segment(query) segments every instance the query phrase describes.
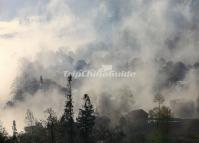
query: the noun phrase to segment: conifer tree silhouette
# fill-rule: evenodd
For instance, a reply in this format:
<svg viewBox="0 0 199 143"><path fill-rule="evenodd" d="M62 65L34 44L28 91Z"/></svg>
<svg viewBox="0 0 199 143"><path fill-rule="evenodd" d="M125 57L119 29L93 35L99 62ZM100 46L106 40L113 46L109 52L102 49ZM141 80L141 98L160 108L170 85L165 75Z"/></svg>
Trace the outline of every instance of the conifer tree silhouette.
<svg viewBox="0 0 199 143"><path fill-rule="evenodd" d="M72 94L71 87L72 77L70 74L68 77L68 82L66 94L66 100L64 112L64 121L66 129L68 143L72 143L74 142L73 135L74 137L73 125L74 127L73 112L73 107Z"/></svg>
<svg viewBox="0 0 199 143"><path fill-rule="evenodd" d="M95 124L95 118L93 106L91 103L90 99L88 95L89 94L85 94L83 99L84 101L83 109L81 109L79 110L79 114L77 120L78 126L80 130L81 137L83 138L83 142L86 143L90 143L92 142L91 138L92 132L92 130Z"/></svg>

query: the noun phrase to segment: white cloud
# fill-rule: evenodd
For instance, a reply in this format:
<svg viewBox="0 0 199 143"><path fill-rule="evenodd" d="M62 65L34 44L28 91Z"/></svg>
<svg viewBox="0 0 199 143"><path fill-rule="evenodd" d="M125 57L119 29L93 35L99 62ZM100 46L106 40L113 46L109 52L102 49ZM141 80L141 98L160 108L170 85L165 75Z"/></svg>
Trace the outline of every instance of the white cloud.
<svg viewBox="0 0 199 143"><path fill-rule="evenodd" d="M151 101L153 87L159 67L153 62L157 58L164 58L175 62L182 61L188 64L192 64L198 61L199 56L197 51L198 41L198 37L197 10L192 9L193 3L185 3L185 1L173 0L159 0L161 1L154 0L150 1L146 0L91 0L80 1L78 0L58 0L34 1L28 0L25 4L20 0L16 6L7 1L1 1L1 6L2 10L0 15L4 15L2 21L0 21L0 76L1 80L6 82L0 82L0 87L1 101L4 102L10 98L10 85L18 72L18 60L23 57L34 61L40 51L50 50L55 51L61 47L67 51L79 51L74 55L87 60L94 67L104 62L118 67L131 62L135 58L140 58L143 63L138 69L138 75L136 81L132 83L134 89L136 89L137 99L137 104L142 105L148 108L152 104L145 105L142 99L148 99L151 104L152 100ZM103 88L115 89L110 82L106 83L102 81L92 81L93 85L103 90ZM90 86L90 81L85 81L85 85L80 91L86 91ZM176 44L171 51L166 43L169 40ZM96 49L81 50L77 50L87 46L94 47ZM175 42L175 37L179 37L179 41ZM100 95L96 90L96 95ZM120 83L129 83L127 81ZM6 8L7 10L2 13ZM52 58L50 61L53 62Z"/></svg>

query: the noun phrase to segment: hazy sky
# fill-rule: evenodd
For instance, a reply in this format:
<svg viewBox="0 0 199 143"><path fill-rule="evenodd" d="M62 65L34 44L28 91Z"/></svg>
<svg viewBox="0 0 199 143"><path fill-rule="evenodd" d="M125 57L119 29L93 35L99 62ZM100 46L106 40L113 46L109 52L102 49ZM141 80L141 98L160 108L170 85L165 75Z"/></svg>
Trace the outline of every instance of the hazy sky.
<svg viewBox="0 0 199 143"><path fill-rule="evenodd" d="M152 104L144 104L143 98L149 101L148 103L152 103L153 85L157 82L164 80L164 76L157 77L158 69L163 65L155 63L157 59L165 59L165 61L174 63L181 62L186 66L193 65L199 61L199 54L198 50L199 40L199 17L199 0L0 0L0 101L2 108L8 100L12 98L11 91L11 86L16 77L21 73L20 69L21 59L24 58L34 63L39 61L43 67L48 61L48 65L57 64L56 57L62 55L55 53L61 49L66 53L70 51L74 52L74 61L84 60L93 67L103 64L110 64L118 68L122 68L127 63L133 67L137 61L142 62L141 66L136 64L138 74L136 82L130 84L133 86L132 90L137 98L136 106L148 108ZM11 129L11 121L16 118L20 130L22 130L24 124L23 117L18 117L24 115L24 107L29 106L34 107L34 103L41 99L39 95L32 99L31 104L24 104L13 110L0 113L3 119L1 119L9 132ZM106 83L101 81L93 82L94 88L92 92L99 96L99 91L95 91L96 87L103 91L106 87L116 86L111 90L114 90L122 84L126 85L129 81L123 81L119 84ZM184 94L195 94L196 89L195 80L196 75L188 71L186 78L182 79L190 83ZM86 80L83 88L82 86L80 91L87 91L89 87L90 83ZM169 95L176 95L176 90L170 89L163 91ZM23 111L18 116L13 114L17 111ZM67 63L62 63L61 66L67 65ZM51 101L55 101L53 95ZM57 102L61 100L57 98ZM39 110L38 107L35 111Z"/></svg>
<svg viewBox="0 0 199 143"><path fill-rule="evenodd" d="M0 101L2 108L8 100L12 98L11 91L11 86L16 76L21 72L19 67L21 58L26 58L30 60L34 60L36 54L43 50L50 50L55 51L59 48L73 51L79 47L95 39L95 34L93 31L92 25L89 19L92 18L92 13L87 18L88 15L82 15L88 6L90 9L90 2L86 0L83 4L83 6L77 1L75 2L60 0L0 0L0 72L0 77L2 81L0 84ZM11 119L18 118L22 119L21 123L18 123L19 129L20 130L24 127L20 124L24 124L24 119L14 115L16 111L10 112L2 113L3 123L10 133L11 129ZM77 15L81 15L86 18L84 18ZM18 116L22 116L24 112L23 113ZM76 6L73 8L71 7Z"/></svg>
<svg viewBox="0 0 199 143"><path fill-rule="evenodd" d="M1 79L5 79L3 83L1 81L0 90L1 98L7 97L6 93L10 83L9 83L13 78L17 72L16 68L19 63L19 58L26 57L30 59L34 58L35 54L39 51L43 49L51 49L53 50L61 47L73 50L82 45L89 42L95 38L92 27L87 19L83 19L73 14L71 10L65 1L61 0L54 0L50 1L46 0L15 0L9 1L5 0L1 0L0 3L0 55L1 59L0 61Z"/></svg>

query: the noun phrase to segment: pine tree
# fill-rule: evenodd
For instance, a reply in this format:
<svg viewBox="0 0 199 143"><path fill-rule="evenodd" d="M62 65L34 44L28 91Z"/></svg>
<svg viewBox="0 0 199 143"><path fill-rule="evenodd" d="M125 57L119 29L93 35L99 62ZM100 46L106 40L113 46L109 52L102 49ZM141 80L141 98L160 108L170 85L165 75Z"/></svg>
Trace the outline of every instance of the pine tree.
<svg viewBox="0 0 199 143"><path fill-rule="evenodd" d="M57 118L55 113L52 108L49 108L44 112L48 114L47 123L47 127L49 131L50 138L50 142L52 143L56 142L55 139L55 125L57 121Z"/></svg>
<svg viewBox="0 0 199 143"><path fill-rule="evenodd" d="M72 93L71 88L72 76L70 76L72 75L68 76L68 85L66 95L66 100L64 112L64 117L63 115L65 127L66 130L68 143L72 143L74 142L73 135L74 137L73 125L74 127L73 112L73 108Z"/></svg>
<svg viewBox="0 0 199 143"><path fill-rule="evenodd" d="M91 138L92 130L94 126L95 122L95 118L93 106L91 103L89 96L86 94L85 93L83 100L84 98L84 102L83 109L80 109L79 114L77 120L78 126L80 130L81 137L83 138L83 142L85 143L89 143L91 142Z"/></svg>
<svg viewBox="0 0 199 143"><path fill-rule="evenodd" d="M17 121L13 120L13 127L12 125L13 133L13 142L16 143L18 142L17 137L17 133L16 122Z"/></svg>

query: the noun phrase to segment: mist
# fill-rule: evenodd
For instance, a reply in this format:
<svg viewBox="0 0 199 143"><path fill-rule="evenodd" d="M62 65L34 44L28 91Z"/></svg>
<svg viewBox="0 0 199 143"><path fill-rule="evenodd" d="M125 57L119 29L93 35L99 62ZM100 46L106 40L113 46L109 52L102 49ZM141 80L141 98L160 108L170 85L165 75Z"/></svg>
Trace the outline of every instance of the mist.
<svg viewBox="0 0 199 143"><path fill-rule="evenodd" d="M0 29L2 29L0 36L0 55L1 59L0 64L1 73L0 74L2 81L0 85L1 105L1 119L3 124L10 133L11 131L11 123L15 118L19 132L23 130L25 113L27 109L31 109L37 119L44 119L43 112L46 108L51 107L60 115L63 113L65 93L61 90L66 87L67 81L63 71L73 71L99 69L103 65L112 65L114 71L132 71L136 73L135 78L88 78L74 79L72 84L73 88L73 99L76 112L81 105L81 99L84 93L88 93L96 108L95 110L100 114L109 116L116 122L120 116L134 109L142 108L148 111L155 106L153 102L154 95L160 93L164 96L166 105L170 106L170 101L178 99L195 101L198 97L199 54L197 45L199 40L198 10L199 2L196 0L187 1L183 0L115 0L74 1L66 0L34 1L29 1L23 6L18 5L12 10L13 5L6 1L2 1L1 7L8 10L2 10L1 14ZM39 88L40 80L40 76L43 76L44 80L45 89ZM36 82L33 87L32 81ZM14 10L15 14L11 14Z"/></svg>

